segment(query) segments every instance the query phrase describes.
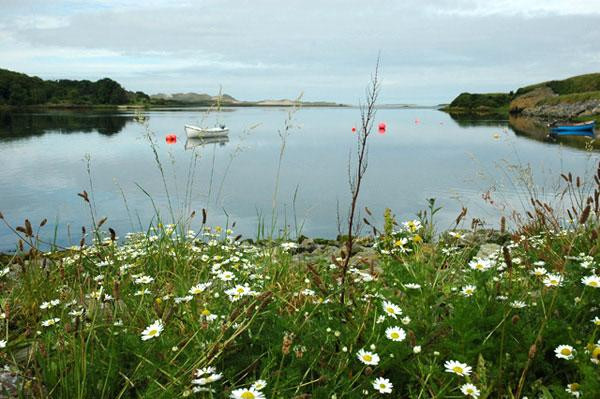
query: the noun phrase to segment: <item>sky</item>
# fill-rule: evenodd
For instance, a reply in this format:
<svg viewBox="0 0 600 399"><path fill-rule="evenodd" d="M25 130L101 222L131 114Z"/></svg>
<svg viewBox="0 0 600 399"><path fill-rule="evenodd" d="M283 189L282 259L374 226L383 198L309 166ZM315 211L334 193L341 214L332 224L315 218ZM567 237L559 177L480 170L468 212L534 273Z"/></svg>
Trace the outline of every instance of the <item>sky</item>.
<svg viewBox="0 0 600 399"><path fill-rule="evenodd" d="M431 105L450 102L458 93L508 91L532 83L600 71L600 0L361 0L204 0L186 1L146 0L142 1L108 0L0 0L0 67L50 79L99 79L110 76L129 90L141 90L147 93L203 92L215 94L220 90L242 100L296 98L301 92L305 101L323 100L355 104L362 99L377 58L381 54L381 102Z"/></svg>

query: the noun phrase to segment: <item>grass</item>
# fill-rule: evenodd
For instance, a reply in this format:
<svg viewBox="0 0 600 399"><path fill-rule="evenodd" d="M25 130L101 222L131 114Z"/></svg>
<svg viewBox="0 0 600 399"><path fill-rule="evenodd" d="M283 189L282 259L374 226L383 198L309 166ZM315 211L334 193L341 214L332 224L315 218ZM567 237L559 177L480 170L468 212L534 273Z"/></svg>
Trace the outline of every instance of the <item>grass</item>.
<svg viewBox="0 0 600 399"><path fill-rule="evenodd" d="M592 100L600 100L600 91L592 91L588 92L578 93L571 94L561 95L554 97L547 98L541 101L538 105L550 105L567 104L571 104L580 102L584 102Z"/></svg>

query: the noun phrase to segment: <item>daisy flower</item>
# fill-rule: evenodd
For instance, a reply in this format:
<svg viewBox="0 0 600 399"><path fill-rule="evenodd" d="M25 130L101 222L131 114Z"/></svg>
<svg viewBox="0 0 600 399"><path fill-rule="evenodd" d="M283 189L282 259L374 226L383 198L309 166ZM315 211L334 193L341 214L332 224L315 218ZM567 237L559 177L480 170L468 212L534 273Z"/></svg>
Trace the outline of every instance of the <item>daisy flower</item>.
<svg viewBox="0 0 600 399"><path fill-rule="evenodd" d="M190 288L189 293L189 294L193 295L197 295L203 292L209 287L210 287L212 283L210 282L206 282L208 283L199 283L196 285Z"/></svg>
<svg viewBox="0 0 600 399"><path fill-rule="evenodd" d="M472 285L467 285L461 289L461 292L463 296L468 297L473 296L476 290L476 286Z"/></svg>
<svg viewBox="0 0 600 399"><path fill-rule="evenodd" d="M156 320L154 323L149 326L142 332L142 337L140 338L144 341L154 338L160 335L164 328L162 321L163 320Z"/></svg>
<svg viewBox="0 0 600 399"><path fill-rule="evenodd" d="M558 345L560 346L556 347L554 351L557 358L561 358L563 359L570 360L574 358L574 349L572 346L568 345Z"/></svg>
<svg viewBox="0 0 600 399"><path fill-rule="evenodd" d="M492 267L491 263L489 259L482 259L480 258L469 262L469 267L474 270L482 271L486 271Z"/></svg>
<svg viewBox="0 0 600 399"><path fill-rule="evenodd" d="M460 239L464 238L464 235L458 232L454 232L452 231L448 233L450 236L456 239Z"/></svg>
<svg viewBox="0 0 600 399"><path fill-rule="evenodd" d="M545 268L541 267L535 267L530 273L535 276L538 277L544 276L547 272L547 271Z"/></svg>
<svg viewBox="0 0 600 399"><path fill-rule="evenodd" d="M416 283L407 283L409 284L405 284L404 286L409 289L420 289L421 287L421 285Z"/></svg>
<svg viewBox="0 0 600 399"><path fill-rule="evenodd" d="M380 359L378 355L378 354L360 349L357 354L358 359L363 363L367 365L376 365L378 364Z"/></svg>
<svg viewBox="0 0 600 399"><path fill-rule="evenodd" d="M444 367L447 369L444 371L456 374L460 376L466 376L470 375L472 368L469 366L467 364L452 360L444 362Z"/></svg>
<svg viewBox="0 0 600 399"><path fill-rule="evenodd" d="M260 391L266 387L267 383L265 380L259 379L252 384L251 388L253 388L258 391Z"/></svg>
<svg viewBox="0 0 600 399"><path fill-rule="evenodd" d="M543 280L544 285L548 287L557 287L562 286L563 278L561 275L548 273L544 279Z"/></svg>
<svg viewBox="0 0 600 399"><path fill-rule="evenodd" d="M596 325L596 326L600 326L600 318L597 316L595 316L594 319L593 319L590 321Z"/></svg>
<svg viewBox="0 0 600 399"><path fill-rule="evenodd" d="M568 384L566 389L564 390L568 393L577 398L578 398L581 396L580 385L577 383L572 383Z"/></svg>
<svg viewBox="0 0 600 399"><path fill-rule="evenodd" d="M374 389L383 394L384 393L392 393L393 384L388 379L380 377L376 378L373 384Z"/></svg>
<svg viewBox="0 0 600 399"><path fill-rule="evenodd" d="M219 278L223 281L229 281L235 279L235 275L231 272L229 271L225 271L220 273L216 276Z"/></svg>
<svg viewBox="0 0 600 399"><path fill-rule="evenodd" d="M587 276L582 278L581 281L584 285L589 286L595 288L600 288L600 277L599 277L595 275L590 275L592 276Z"/></svg>
<svg viewBox="0 0 600 399"><path fill-rule="evenodd" d="M523 308L527 306L527 304L525 302L516 300L516 301L511 302L510 305L513 308Z"/></svg>
<svg viewBox="0 0 600 399"><path fill-rule="evenodd" d="M0 340L0 348L5 348L7 343L7 341L5 340Z"/></svg>
<svg viewBox="0 0 600 399"><path fill-rule="evenodd" d="M479 389L474 385L470 383L465 384L461 386L461 391L465 396L469 396L473 398L478 398L480 394L480 393Z"/></svg>
<svg viewBox="0 0 600 399"><path fill-rule="evenodd" d="M153 282L154 280L154 278L146 275L142 275L142 276L136 278L134 281L135 284L149 284Z"/></svg>
<svg viewBox="0 0 600 399"><path fill-rule="evenodd" d="M56 324L61 320L58 318L53 318L45 320L40 324L45 327L49 327L54 325Z"/></svg>
<svg viewBox="0 0 600 399"><path fill-rule="evenodd" d="M396 327L390 327L386 329L385 333L387 338L391 340L396 342L400 342L404 340L406 338L406 334L404 330L402 328Z"/></svg>
<svg viewBox="0 0 600 399"><path fill-rule="evenodd" d="M395 319L400 315L402 314L402 310L396 305L388 301L384 301L383 304L383 309L385 313L389 316L394 318Z"/></svg>
<svg viewBox="0 0 600 399"><path fill-rule="evenodd" d="M251 387L248 389L238 389L233 391L230 396L231 399L265 399L265 398L264 394L257 390Z"/></svg>
<svg viewBox="0 0 600 399"><path fill-rule="evenodd" d="M405 222L404 221L403 225L406 230L412 233L413 233L420 229L422 226L421 222L417 220L413 220Z"/></svg>

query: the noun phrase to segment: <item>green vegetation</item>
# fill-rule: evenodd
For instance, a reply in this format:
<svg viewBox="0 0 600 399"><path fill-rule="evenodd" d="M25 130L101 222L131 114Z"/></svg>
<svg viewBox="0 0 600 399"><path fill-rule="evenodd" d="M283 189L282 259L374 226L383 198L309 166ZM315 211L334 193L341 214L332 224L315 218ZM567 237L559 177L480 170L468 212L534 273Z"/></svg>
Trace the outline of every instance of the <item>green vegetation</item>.
<svg viewBox="0 0 600 399"><path fill-rule="evenodd" d="M545 98L538 103L538 105L548 105L567 104L571 104L593 100L600 100L600 91L590 91L578 93L561 95Z"/></svg>
<svg viewBox="0 0 600 399"><path fill-rule="evenodd" d="M50 81L7 70L0 69L0 106L11 106L15 107L26 106L39 106L43 105L66 106L80 105L84 106L103 105L143 104L149 102L149 97L142 92L128 92L118 83L110 79L106 78L93 82L86 80L62 80Z"/></svg>
<svg viewBox="0 0 600 399"><path fill-rule="evenodd" d="M540 87L549 87L555 93L561 95L589 92L592 91L600 91L600 73L595 73L591 74L581 75L561 80L556 80L544 82L537 84L524 87L517 90L516 95L521 95Z"/></svg>
<svg viewBox="0 0 600 399"><path fill-rule="evenodd" d="M590 100L600 99L600 72L572 77L567 79L544 82L520 88L516 92L479 94L463 93L457 97L443 110L453 113L492 113L507 116L509 112L513 114L518 114L539 105L565 105L581 103Z"/></svg>
<svg viewBox="0 0 600 399"><path fill-rule="evenodd" d="M504 107L508 105L513 97L510 94L502 93L472 94L470 93L462 93L452 101L449 106L453 108L476 109L496 109Z"/></svg>

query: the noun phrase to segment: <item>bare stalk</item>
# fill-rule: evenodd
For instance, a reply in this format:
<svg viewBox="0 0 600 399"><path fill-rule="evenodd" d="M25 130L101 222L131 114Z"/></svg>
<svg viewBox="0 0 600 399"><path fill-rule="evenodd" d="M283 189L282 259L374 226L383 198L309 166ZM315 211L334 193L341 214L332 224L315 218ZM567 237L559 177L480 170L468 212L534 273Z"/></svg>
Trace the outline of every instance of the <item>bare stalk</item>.
<svg viewBox="0 0 600 399"><path fill-rule="evenodd" d="M348 218L347 240L345 244L346 250L342 265L340 302L343 306L345 302L346 286L346 277L353 247L356 213L356 209L362 181L367 169L368 161L368 138L372 131L376 110L375 106L379 92L379 84L378 77L380 61L380 57L378 56L374 73L371 77L371 81L366 90L366 104L360 106L361 116L361 128L357 135L357 163L356 168L352 170L350 162L348 167L351 196L351 203Z"/></svg>

